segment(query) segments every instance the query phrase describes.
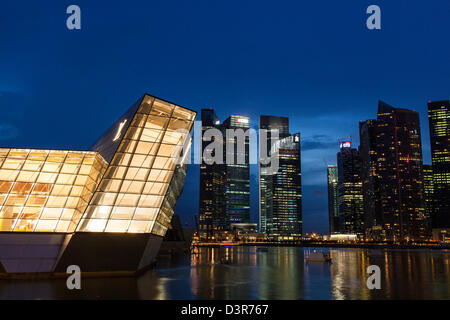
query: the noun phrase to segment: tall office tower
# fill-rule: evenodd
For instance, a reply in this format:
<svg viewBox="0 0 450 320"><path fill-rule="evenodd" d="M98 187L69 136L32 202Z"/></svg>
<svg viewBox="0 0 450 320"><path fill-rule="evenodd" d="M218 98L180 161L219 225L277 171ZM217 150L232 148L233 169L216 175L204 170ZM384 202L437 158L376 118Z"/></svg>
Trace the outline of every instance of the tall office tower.
<svg viewBox="0 0 450 320"><path fill-rule="evenodd" d="M424 194L425 212L425 216L427 221L427 225L430 226L432 225L432 218L434 218L434 189L433 172L432 165L425 165L424 163L423 167L424 183Z"/></svg>
<svg viewBox="0 0 450 320"><path fill-rule="evenodd" d="M339 217L338 194L338 172L337 165L329 165L327 168L328 193L328 200L329 222L329 233L331 234L340 232L339 227Z"/></svg>
<svg viewBox="0 0 450 320"><path fill-rule="evenodd" d="M269 171L271 167L271 163L265 164L260 161L259 168L259 194L260 198L259 207L259 226L260 232L269 234L272 232L273 210L273 175ZM259 125L259 154L260 158L264 156L271 157L271 148L275 141L289 136L289 120L287 117L267 116L260 116ZM266 154L261 153L265 146Z"/></svg>
<svg viewBox="0 0 450 320"><path fill-rule="evenodd" d="M199 212L199 231L202 236L212 236L215 230L222 230L226 227L225 204L224 184L225 182L225 165L216 163L212 164L205 163L204 152L209 151L214 155L214 150L206 150L212 141L205 141L204 136L206 130L213 129L220 130L220 122L213 109L201 109L202 133L202 140L200 172Z"/></svg>
<svg viewBox="0 0 450 320"><path fill-rule="evenodd" d="M273 211L272 216L272 229L270 234L275 236L286 237L301 236L302 232L302 205L301 182L301 160L300 137L300 132L292 135L275 142L272 148L272 153L278 152L279 162L279 168L276 174L272 176Z"/></svg>
<svg viewBox="0 0 450 320"><path fill-rule="evenodd" d="M225 181L225 206L226 224L228 228L233 223L250 223L250 177L249 154L249 135L244 133L250 128L250 121L249 117L236 115L232 115L224 121L221 127L225 141L226 168Z"/></svg>
<svg viewBox="0 0 450 320"><path fill-rule="evenodd" d="M249 117L232 115L221 124L213 109L202 109L202 162L200 166L200 201L199 228L202 235L211 235L216 231L229 229L231 223L248 223L250 219L250 181L249 158L249 135L244 135L241 142L238 133L239 129L245 133L249 127ZM210 150L212 141L205 138L204 133L209 129L214 129L222 135L221 145L223 156L223 163L217 163L209 164L204 161L204 150L214 155L214 150ZM215 139L214 132L211 140Z"/></svg>
<svg viewBox="0 0 450 320"><path fill-rule="evenodd" d="M423 194L423 176L421 139L419 117L417 112L405 109L395 108L379 100L377 123L377 151L378 173L380 185L380 194L384 227L387 238L396 241L412 239L421 240L425 239L426 235Z"/></svg>
<svg viewBox="0 0 450 320"><path fill-rule="evenodd" d="M376 120L367 120L359 123L360 141L359 151L361 159L361 172L363 199L363 203L365 220L365 235L371 239L379 239L383 237L382 232L382 220L378 186L377 169L376 136L377 124Z"/></svg>
<svg viewBox="0 0 450 320"><path fill-rule="evenodd" d="M433 228L450 228L450 100L428 102L428 112L431 146L434 187L434 204L435 216L433 220Z"/></svg>
<svg viewBox="0 0 450 320"><path fill-rule="evenodd" d="M338 194L339 216L339 227L341 232L364 235L364 220L363 198L361 172L361 159L358 150L351 147L351 142L340 142L340 151L337 155L338 171Z"/></svg>

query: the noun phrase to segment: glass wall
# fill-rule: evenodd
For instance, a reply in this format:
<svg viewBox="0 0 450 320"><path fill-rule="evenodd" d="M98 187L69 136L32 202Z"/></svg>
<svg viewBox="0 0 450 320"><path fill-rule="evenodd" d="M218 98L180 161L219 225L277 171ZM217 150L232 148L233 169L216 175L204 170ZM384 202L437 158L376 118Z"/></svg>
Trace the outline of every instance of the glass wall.
<svg viewBox="0 0 450 320"><path fill-rule="evenodd" d="M106 161L96 152L44 150L15 149L0 149L0 231L15 231L30 232L34 231L47 232L73 232L83 213L107 166Z"/></svg>
<svg viewBox="0 0 450 320"><path fill-rule="evenodd" d="M160 210L174 174L175 168L194 121L196 113L187 109L175 105L146 95L132 119L124 119L131 122L123 136L121 142L108 167L103 179L93 197L77 229L78 231L101 232L130 232L145 233L150 232L160 235L164 235L173 210Z"/></svg>

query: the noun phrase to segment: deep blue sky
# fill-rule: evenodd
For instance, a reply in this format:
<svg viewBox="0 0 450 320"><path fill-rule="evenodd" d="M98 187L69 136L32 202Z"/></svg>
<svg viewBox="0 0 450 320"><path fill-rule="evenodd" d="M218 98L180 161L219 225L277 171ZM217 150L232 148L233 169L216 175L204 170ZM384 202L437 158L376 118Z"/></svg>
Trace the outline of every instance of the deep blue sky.
<svg viewBox="0 0 450 320"><path fill-rule="evenodd" d="M179 1L59 1L51 2L1 0L0 8L0 146L85 149L141 95L147 92L196 110L212 106L223 121L230 114L250 115L253 126L257 126L259 114L287 116L291 118L291 132L301 132L303 143L302 157L304 210L304 231L327 231L326 165L335 162L339 139L352 138L355 145L359 144L358 121L376 117L377 101L381 99L395 106L415 109L421 114L424 161L430 162L428 125L426 115L426 101L450 98L450 0L413 1L409 0L369 1L356 0L338 1L225 1L203 0ZM192 166L189 171L184 192L176 209L184 221L192 224L192 216L198 209L198 167ZM69 32L66 27L66 7L71 4L80 5L82 13L82 30ZM381 30L368 30L365 23L367 6L375 3L381 7ZM252 219L256 222L258 210L257 170L252 170Z"/></svg>

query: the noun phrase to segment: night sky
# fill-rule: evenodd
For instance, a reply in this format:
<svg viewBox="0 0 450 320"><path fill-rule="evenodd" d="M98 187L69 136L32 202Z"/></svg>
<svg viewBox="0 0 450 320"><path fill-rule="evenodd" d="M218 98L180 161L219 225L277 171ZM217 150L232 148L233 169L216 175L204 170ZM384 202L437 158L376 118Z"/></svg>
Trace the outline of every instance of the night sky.
<svg viewBox="0 0 450 320"><path fill-rule="evenodd" d="M409 0L369 1L356 0L338 1L225 1L203 0L179 1L39 1L1 0L0 8L0 146L66 149L86 149L132 104L146 92L198 111L202 108L213 107L222 121L231 114L250 115L252 127L257 127L259 115L289 116L292 133L300 132L302 136L303 209L304 231L328 232L327 209L326 165L335 163L339 139L352 139L354 146L359 145L358 121L376 117L378 98L396 107L411 108L421 113L424 163L430 163L429 137L426 110L426 101L450 99L450 0L414 1ZM176 209L184 223L193 224L193 214L198 211L199 167L192 165L189 169L184 191ZM367 30L365 9L373 3L381 7L381 30ZM81 30L67 30L66 25L66 8L72 4L81 6ZM253 222L258 219L258 167L252 166L251 213Z"/></svg>

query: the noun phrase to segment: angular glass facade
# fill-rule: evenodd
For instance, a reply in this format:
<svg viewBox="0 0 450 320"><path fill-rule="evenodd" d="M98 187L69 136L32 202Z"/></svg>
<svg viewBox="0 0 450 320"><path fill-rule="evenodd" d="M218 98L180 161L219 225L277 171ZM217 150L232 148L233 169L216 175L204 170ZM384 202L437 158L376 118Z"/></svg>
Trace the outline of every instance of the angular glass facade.
<svg viewBox="0 0 450 320"><path fill-rule="evenodd" d="M134 272L149 266L158 252L163 237L170 224L176 202L183 188L186 171L185 159L190 151L191 140L190 133L196 116L195 112L149 95L144 95L97 140L89 151L38 150L28 149L0 149L0 265L7 273L40 272L64 272L69 265L76 264L84 271L127 271ZM117 255L127 255L127 259L116 259Z"/></svg>
<svg viewBox="0 0 450 320"><path fill-rule="evenodd" d="M132 119L125 119L121 123L130 122L98 188L95 192L76 231L105 232L117 232L150 233L163 236L168 228L173 212L173 207L169 210L166 206L171 202L166 200L163 208L165 196L174 190L169 190L178 160L185 145L195 118L195 112L188 110L149 96L145 96Z"/></svg>
<svg viewBox="0 0 450 320"><path fill-rule="evenodd" d="M196 113L146 95L133 117L121 121L112 140L118 140L123 136L109 165L99 152L89 151L75 151L0 149L0 231L25 231L66 232L81 231L104 232L128 232L151 233L164 236L173 213L172 200L163 202L168 191L177 164L177 160L189 135ZM129 121L130 125L124 131L124 124Z"/></svg>

